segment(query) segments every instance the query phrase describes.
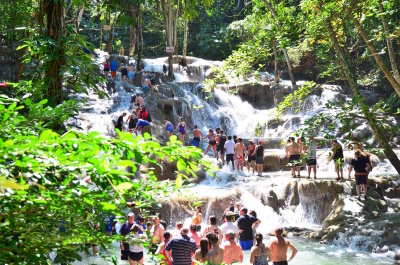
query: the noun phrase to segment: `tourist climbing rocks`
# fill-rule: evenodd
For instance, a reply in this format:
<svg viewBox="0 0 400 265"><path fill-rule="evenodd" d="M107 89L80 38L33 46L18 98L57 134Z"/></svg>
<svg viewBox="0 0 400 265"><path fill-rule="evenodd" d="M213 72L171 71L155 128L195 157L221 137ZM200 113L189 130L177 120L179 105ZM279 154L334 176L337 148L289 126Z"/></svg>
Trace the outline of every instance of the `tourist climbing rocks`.
<svg viewBox="0 0 400 265"><path fill-rule="evenodd" d="M213 149L215 157L218 159L218 155L216 149L216 144L217 144L216 140L217 136L213 131L212 129L209 129L209 133L203 138L207 138L208 140L208 145L206 150L204 154L205 156L211 148Z"/></svg>
<svg viewBox="0 0 400 265"><path fill-rule="evenodd" d="M226 162L228 166L230 161L232 164L232 170L234 170L234 162L235 144L233 140L232 141L232 136L228 136L228 140L224 145L224 147L226 155Z"/></svg>
<svg viewBox="0 0 400 265"><path fill-rule="evenodd" d="M141 97L139 93L136 94L135 105L137 105L139 107L146 105L144 103L144 98L142 96Z"/></svg>
<svg viewBox="0 0 400 265"><path fill-rule="evenodd" d="M343 149L341 145L337 140L333 140L332 143L333 147L332 149L332 153L330 157L330 159L333 159L335 167L335 170L337 174L337 178L336 179L337 181L344 180L343 175L343 170L344 160Z"/></svg>
<svg viewBox="0 0 400 265"><path fill-rule="evenodd" d="M130 133L133 133L134 129L135 131L136 125L138 121L135 110L128 118L127 120L128 124L128 128Z"/></svg>
<svg viewBox="0 0 400 265"><path fill-rule="evenodd" d="M201 130L199 130L197 125L194 125L194 128L192 134L193 132L193 138L191 142L192 146L194 146L199 147L200 145L200 140L204 138L203 134Z"/></svg>
<svg viewBox="0 0 400 265"><path fill-rule="evenodd" d="M357 149L354 153L354 157L351 161L349 168L349 175L348 177L350 181L351 177L351 173L354 167L355 175L354 173L356 184L356 189L357 195L359 200L361 200L360 188L362 187L364 194L364 199L367 199L367 177L368 173L372 170L371 165L367 157L364 156L361 150Z"/></svg>
<svg viewBox="0 0 400 265"><path fill-rule="evenodd" d="M153 122L152 121L151 117L149 113L144 105L142 105L140 110L139 113L139 118L145 120L149 122Z"/></svg>
<svg viewBox="0 0 400 265"><path fill-rule="evenodd" d="M109 74L110 68L110 64L108 60L108 58L103 64L103 69L105 78L107 79Z"/></svg>
<svg viewBox="0 0 400 265"><path fill-rule="evenodd" d="M174 128L173 124L169 121L164 119L164 128L166 131L166 137L168 141L169 139L172 134L174 130Z"/></svg>
<svg viewBox="0 0 400 265"><path fill-rule="evenodd" d="M291 172L293 179L294 177L295 179L296 175L295 169L297 168L298 173L297 177L300 177L300 169L299 164L300 166L302 148L299 144L295 142L295 138L290 136L289 141L291 141L287 144L285 149L287 158L289 159L289 164L291 168Z"/></svg>
<svg viewBox="0 0 400 265"><path fill-rule="evenodd" d="M317 158L316 154L317 150L317 145L313 136L311 136L308 143L306 148L307 158L307 163L308 177L306 178L310 179L311 175L311 170L313 170L314 178L315 180L316 178L316 174Z"/></svg>
<svg viewBox="0 0 400 265"><path fill-rule="evenodd" d="M246 148L243 142L242 138L238 138L235 147L235 155L234 155L236 162L238 172L239 171L243 171L244 162L245 162L244 158L246 154Z"/></svg>
<svg viewBox="0 0 400 265"><path fill-rule="evenodd" d="M138 119L136 126L135 131L134 131L137 136L138 134L138 130L142 136L145 132L149 132L148 131L147 127L148 128L150 124L151 123L147 121L142 119Z"/></svg>
<svg viewBox="0 0 400 265"><path fill-rule="evenodd" d="M177 125L179 139L183 144L184 145L185 145L185 141L186 127L186 123L184 122L182 117L179 118L179 123Z"/></svg>
<svg viewBox="0 0 400 265"><path fill-rule="evenodd" d="M275 236L276 238L271 241L269 245L269 249L271 250L271 254L273 263L273 265L288 265L288 261L291 261L296 255L298 251L297 250L289 241L283 238L283 228L279 228L275 229ZM291 255L289 259L287 259L287 252L289 248L291 251Z"/></svg>
<svg viewBox="0 0 400 265"><path fill-rule="evenodd" d="M136 107L136 101L135 103L137 95L135 94L134 93L131 97L130 102L129 109L132 109L135 105Z"/></svg>
<svg viewBox="0 0 400 265"><path fill-rule="evenodd" d="M262 176L263 169L264 163L264 148L262 140L260 139L256 148L256 153L255 155L257 171L258 176Z"/></svg>
<svg viewBox="0 0 400 265"><path fill-rule="evenodd" d="M125 112L123 112L119 117L117 120L115 127L117 129L120 131L124 130L123 129L124 123L124 117L128 114Z"/></svg>
<svg viewBox="0 0 400 265"><path fill-rule="evenodd" d="M256 147L255 142L254 140L250 140L249 143L247 157L248 161L247 162L247 170L250 175L250 167L252 170L252 174L255 175L255 169L256 155L256 151L257 145Z"/></svg>
<svg viewBox="0 0 400 265"><path fill-rule="evenodd" d="M114 81L115 79L116 81L116 73L119 65L117 61L113 58L112 60L111 58L110 65L111 75Z"/></svg>
<svg viewBox="0 0 400 265"><path fill-rule="evenodd" d="M142 80L142 89L144 94L147 94L151 89L151 94L155 93L154 92L154 88L152 84L151 85L151 80L147 73L148 72L144 72Z"/></svg>

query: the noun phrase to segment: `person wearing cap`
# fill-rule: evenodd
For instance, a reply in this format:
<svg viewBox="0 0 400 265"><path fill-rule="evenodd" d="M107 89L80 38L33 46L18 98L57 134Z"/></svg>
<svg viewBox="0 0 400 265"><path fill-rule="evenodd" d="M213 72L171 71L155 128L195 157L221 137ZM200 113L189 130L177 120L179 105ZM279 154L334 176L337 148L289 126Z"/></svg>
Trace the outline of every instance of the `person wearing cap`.
<svg viewBox="0 0 400 265"><path fill-rule="evenodd" d="M135 214L131 212L127 214L127 222L122 225L120 229L120 234L123 236L125 236L132 232L132 227L136 224L135 219ZM120 243L121 255L121 260L128 260L129 256L129 244L125 242L121 241Z"/></svg>
<svg viewBox="0 0 400 265"><path fill-rule="evenodd" d="M264 161L264 146L261 144L263 143L261 139L260 139L256 148L256 152L255 157L257 170L258 176L262 176Z"/></svg>
<svg viewBox="0 0 400 265"><path fill-rule="evenodd" d="M235 233L232 231L228 231L225 237L227 241L223 244L224 252L224 260L225 264L240 263L244 262L243 261L243 251L240 245L237 244L235 240Z"/></svg>
<svg viewBox="0 0 400 265"><path fill-rule="evenodd" d="M274 265L288 265L288 261L291 261L294 258L298 251L288 240L284 239L282 235L283 233L283 228L279 228L275 229L275 234L276 238L272 240L269 244L269 249L271 250L272 260ZM291 252L291 257L287 261L287 253L288 249L290 249L292 253Z"/></svg>
<svg viewBox="0 0 400 265"><path fill-rule="evenodd" d="M181 234L173 237L165 246L165 253L168 259L172 261L172 265L188 265L192 264L192 255L198 248L196 242L188 236L189 230L188 226L184 226L181 231Z"/></svg>
<svg viewBox="0 0 400 265"><path fill-rule="evenodd" d="M226 242L226 237L225 237L228 232L229 231L233 231L235 235L235 238L238 239L239 232L239 228L237 226L233 221L235 220L235 213L232 211L230 211L225 214L225 223L224 223L220 226L220 230L222 234L222 243Z"/></svg>

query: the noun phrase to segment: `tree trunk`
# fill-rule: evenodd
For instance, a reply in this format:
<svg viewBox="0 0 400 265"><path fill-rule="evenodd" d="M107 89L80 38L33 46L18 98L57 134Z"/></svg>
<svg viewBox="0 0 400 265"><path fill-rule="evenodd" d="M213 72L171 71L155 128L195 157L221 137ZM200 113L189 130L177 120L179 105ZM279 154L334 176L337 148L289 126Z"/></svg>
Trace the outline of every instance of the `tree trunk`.
<svg viewBox="0 0 400 265"><path fill-rule="evenodd" d="M343 72L355 98L357 98L362 112L381 148L383 148L385 154L395 169L400 175L400 161L389 144L382 128L378 124L374 113L371 113L369 108L360 92L357 82L356 72L353 67L348 52L340 46L339 42L336 37L336 34L331 24L331 21L328 19L326 23L332 42Z"/></svg>
<svg viewBox="0 0 400 265"><path fill-rule="evenodd" d="M44 82L48 87L48 93L49 101L51 105L59 105L62 101L62 75L61 70L65 63L64 56L64 51L62 35L63 23L63 10L64 0L44 0L45 6L46 17L47 27L47 35L54 41L54 45L49 49L51 49L48 53L52 55L45 72L45 78Z"/></svg>
<svg viewBox="0 0 400 265"><path fill-rule="evenodd" d="M77 34L79 33L79 29L83 14L85 8L84 7L83 5L79 10L77 17L76 24L76 30Z"/></svg>
<svg viewBox="0 0 400 265"><path fill-rule="evenodd" d="M389 57L393 74L393 76L399 85L400 83L400 76L396 61L396 57L394 52L393 43L393 37L391 36L389 26L386 20L385 11L382 2L382 0L378 0L378 4L381 18L384 30L385 37L386 39Z"/></svg>
<svg viewBox="0 0 400 265"><path fill-rule="evenodd" d="M140 66L141 68L141 64L143 49L143 43L142 26L142 13L141 6L139 3L138 10L138 23L137 27L138 37L138 51L137 66Z"/></svg>
<svg viewBox="0 0 400 265"><path fill-rule="evenodd" d="M168 0L168 32L167 43L168 47L173 47L173 31L172 4L172 0ZM169 53L168 56L168 74L169 78L173 79L174 78L173 63L173 53Z"/></svg>
<svg viewBox="0 0 400 265"><path fill-rule="evenodd" d="M383 60L379 54L377 52L374 47L371 43L366 33L356 18L353 18L353 22L357 28L362 38L366 44L369 51L375 60L381 70L400 98L400 86L394 78L390 71L386 66Z"/></svg>
<svg viewBox="0 0 400 265"><path fill-rule="evenodd" d="M279 73L278 65L277 50L276 40L273 40L273 46L274 62L274 81L275 85L278 85L280 80Z"/></svg>
<svg viewBox="0 0 400 265"><path fill-rule="evenodd" d="M107 30L107 50L109 55L111 55L111 30L109 30L111 29ZM107 21L107 25L110 25L111 21L110 12L108 15Z"/></svg>
<svg viewBox="0 0 400 265"><path fill-rule="evenodd" d="M288 54L287 49L283 47L282 49L284 54L287 65L290 78L293 88L297 87L296 86L296 83L293 72L293 67L290 61ZM271 3L266 0L264 0L264 2L272 14L276 19L278 16L275 10L272 6ZM282 24L280 23L282 22L278 21L279 24Z"/></svg>
<svg viewBox="0 0 400 265"><path fill-rule="evenodd" d="M185 21L184 30L184 35L183 52L183 59L185 64L186 64L186 60L187 48L187 44L188 28L188 20Z"/></svg>
<svg viewBox="0 0 400 265"><path fill-rule="evenodd" d="M178 20L179 8L180 1L178 0L177 3L177 7L174 19L173 28L174 26L174 51L175 55L178 55L178 49L177 34L178 30L177 25Z"/></svg>

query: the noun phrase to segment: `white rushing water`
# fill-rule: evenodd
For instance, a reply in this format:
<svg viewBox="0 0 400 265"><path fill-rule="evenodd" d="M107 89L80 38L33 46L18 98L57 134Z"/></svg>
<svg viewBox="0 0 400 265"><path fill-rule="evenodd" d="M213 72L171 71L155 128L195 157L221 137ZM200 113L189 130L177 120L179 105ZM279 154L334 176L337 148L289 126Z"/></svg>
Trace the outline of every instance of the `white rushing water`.
<svg viewBox="0 0 400 265"><path fill-rule="evenodd" d="M212 98L206 99L201 84L189 84L185 82L202 80L208 75L211 66L217 66L221 63L203 60L195 60L186 69L192 69L189 73L175 64L175 78L177 82L184 82L174 93L175 98L186 102L192 108L191 123L196 124L205 132L210 128L222 127L228 135L235 135L245 138L256 138L255 129L258 125L266 123L275 117L272 109L259 109L235 95L217 88L212 94ZM320 224L315 222L315 212L305 210L301 202L294 208L289 207L289 203L283 208L278 213L270 207L263 204L258 196L253 193L257 188L261 189L266 182L275 182L274 177L287 177L287 172L264 173L262 179L247 173L241 174L233 172L230 166L222 166L215 178L209 178L193 188L194 192L200 194L215 194L227 192L236 189L241 193L240 200L243 204L251 209L255 209L261 222L258 231L266 234L278 226L307 228L312 230L320 228ZM387 256L394 253L373 254L360 242L369 240L364 237L347 238L342 234L335 243L331 245L321 244L302 239L294 239L294 243L300 250L299 254L291 264L297 265L304 264L326 265L349 264L393 264L392 258ZM80 114L80 124L83 130L90 131L98 131L108 135L113 129L111 119L115 120L122 112L127 111L131 95L137 91L141 92L140 88L127 92L123 88L120 79L116 86L116 90L110 99L99 99L94 95L78 95L83 98L87 98L90 102L90 110ZM284 139L291 134L308 118L322 111L325 104L340 97L341 89L337 86L326 86L320 96L312 95L303 105L298 113L290 113L283 116L281 124L275 128L267 128L263 133L262 138L277 139ZM166 58L144 59L145 71L162 72L162 67L166 62ZM326 156L329 150L320 150L318 160L318 174L333 171L333 165L327 161ZM394 169L387 160L378 162L371 174L394 174ZM99 257L85 256L85 260L74 264L105 264L104 260ZM115 254L119 260L119 245L114 243L114 249L108 251L108 257ZM204 216L204 226L211 212L212 203L208 202ZM361 211L358 204L346 203L346 210ZM103 62L106 54L102 53L97 62ZM266 150L281 155L283 150ZM156 264L147 257L144 264ZM249 259L249 253L245 252L246 265ZM184 223L191 223L190 218L186 218ZM283 85L291 85L285 79ZM177 219L171 218L171 226ZM118 260L119 264L129 264ZM336 177L333 172L329 177ZM262 73L268 77L269 73ZM275 189L279 190L279 184ZM350 156L350 152L345 155Z"/></svg>

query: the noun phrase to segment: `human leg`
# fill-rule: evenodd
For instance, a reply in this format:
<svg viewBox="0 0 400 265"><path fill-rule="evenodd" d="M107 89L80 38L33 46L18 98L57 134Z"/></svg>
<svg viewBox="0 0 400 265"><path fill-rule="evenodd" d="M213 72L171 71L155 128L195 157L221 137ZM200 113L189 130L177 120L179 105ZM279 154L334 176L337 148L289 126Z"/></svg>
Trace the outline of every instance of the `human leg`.
<svg viewBox="0 0 400 265"><path fill-rule="evenodd" d="M205 155L208 153L211 148L211 146L212 145L208 144L207 148L204 154Z"/></svg>

